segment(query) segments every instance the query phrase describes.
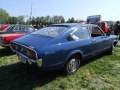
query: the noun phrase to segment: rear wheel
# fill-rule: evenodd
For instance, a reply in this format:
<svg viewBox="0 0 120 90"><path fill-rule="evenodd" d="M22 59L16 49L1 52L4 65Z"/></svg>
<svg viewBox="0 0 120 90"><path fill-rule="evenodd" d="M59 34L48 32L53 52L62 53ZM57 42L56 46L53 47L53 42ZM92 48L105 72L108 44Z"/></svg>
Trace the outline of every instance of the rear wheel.
<svg viewBox="0 0 120 90"><path fill-rule="evenodd" d="M64 67L63 70L65 74L73 74L78 70L80 63L80 59L79 55L75 55L73 56L70 58L69 58Z"/></svg>

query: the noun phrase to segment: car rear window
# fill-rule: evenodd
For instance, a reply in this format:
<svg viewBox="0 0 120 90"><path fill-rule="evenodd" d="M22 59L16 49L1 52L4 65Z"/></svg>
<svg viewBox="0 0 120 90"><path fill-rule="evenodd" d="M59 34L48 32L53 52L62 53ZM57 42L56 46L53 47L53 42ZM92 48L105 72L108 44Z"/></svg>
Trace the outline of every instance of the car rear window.
<svg viewBox="0 0 120 90"><path fill-rule="evenodd" d="M48 27L42 28L30 34L36 34L45 36L54 37L58 36L60 34L66 30L67 30L68 27L62 26L52 26Z"/></svg>

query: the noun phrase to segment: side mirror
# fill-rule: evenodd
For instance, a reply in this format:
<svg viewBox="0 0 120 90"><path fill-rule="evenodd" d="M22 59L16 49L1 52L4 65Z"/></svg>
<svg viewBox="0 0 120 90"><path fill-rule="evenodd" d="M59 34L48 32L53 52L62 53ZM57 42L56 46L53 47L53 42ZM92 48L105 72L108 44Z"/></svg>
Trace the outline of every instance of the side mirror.
<svg viewBox="0 0 120 90"><path fill-rule="evenodd" d="M28 33L31 33L35 31L33 28L29 28L28 31Z"/></svg>

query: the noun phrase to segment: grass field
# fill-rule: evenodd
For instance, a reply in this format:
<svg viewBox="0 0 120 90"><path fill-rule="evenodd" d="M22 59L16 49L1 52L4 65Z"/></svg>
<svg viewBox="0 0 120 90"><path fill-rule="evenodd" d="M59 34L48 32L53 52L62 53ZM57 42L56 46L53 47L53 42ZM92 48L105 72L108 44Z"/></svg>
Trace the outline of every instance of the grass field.
<svg viewBox="0 0 120 90"><path fill-rule="evenodd" d="M15 54L10 51L3 48L0 48L0 90L120 90L120 49L119 44L115 49L115 53L112 55L102 55L96 59L92 59L87 61L87 62L82 63L82 67L80 68L76 74L72 75L65 76L58 72L59 71L49 72L43 72L35 70L32 70L32 71L25 65L21 63L20 63Z"/></svg>

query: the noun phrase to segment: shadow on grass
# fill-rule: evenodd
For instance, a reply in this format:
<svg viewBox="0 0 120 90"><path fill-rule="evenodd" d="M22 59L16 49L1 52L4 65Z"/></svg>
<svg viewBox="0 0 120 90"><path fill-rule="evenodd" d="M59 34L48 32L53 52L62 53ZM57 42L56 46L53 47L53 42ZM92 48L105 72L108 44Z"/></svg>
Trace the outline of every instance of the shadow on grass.
<svg viewBox="0 0 120 90"><path fill-rule="evenodd" d="M81 67L85 65L93 62L97 60L98 60L104 56L108 55L104 53L99 55L98 55L90 59L85 60L81 62Z"/></svg>
<svg viewBox="0 0 120 90"><path fill-rule="evenodd" d="M61 77L62 76L60 72L59 74L59 71L56 71L44 72L37 69L36 68L31 70L31 68L19 62L19 63L14 64L0 67L0 90L33 90L33 88L37 87L41 87L45 85L46 84L50 83L56 79L57 77ZM82 61L82 66L83 66L98 59L103 57L106 54L102 54L102 55L95 57L91 59L87 60L83 62ZM9 55L15 54L13 53L12 52L12 51L5 49L0 49L0 55L4 56Z"/></svg>
<svg viewBox="0 0 120 90"><path fill-rule="evenodd" d="M38 87L42 87L44 85L49 83L58 77L61 76L59 72L56 71L52 72L45 72L34 69L32 70L25 65L21 63L15 63L17 64L7 65L9 66L4 66L0 67L0 90L33 90L33 88Z"/></svg>
<svg viewBox="0 0 120 90"><path fill-rule="evenodd" d="M7 56L9 56L14 54L16 53L12 52L12 50L4 48L0 48L0 57Z"/></svg>

